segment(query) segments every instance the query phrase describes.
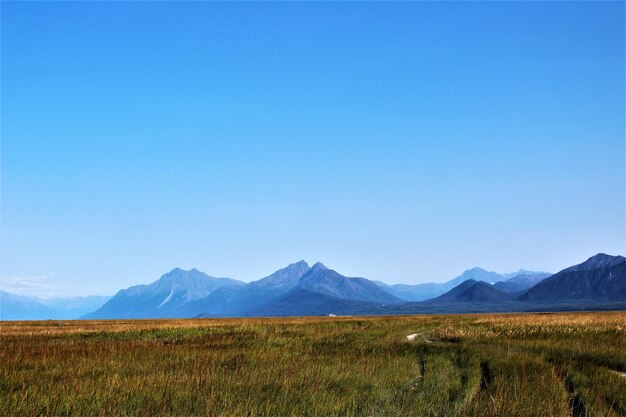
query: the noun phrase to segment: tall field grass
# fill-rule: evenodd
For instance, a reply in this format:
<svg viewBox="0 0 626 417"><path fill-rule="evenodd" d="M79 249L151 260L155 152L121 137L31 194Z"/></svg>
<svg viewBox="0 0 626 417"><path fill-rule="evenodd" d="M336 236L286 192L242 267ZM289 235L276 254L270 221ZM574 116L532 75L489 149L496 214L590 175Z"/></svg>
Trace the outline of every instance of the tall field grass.
<svg viewBox="0 0 626 417"><path fill-rule="evenodd" d="M617 417L626 415L626 377L619 373L626 371L626 312L604 313L524 314L377 317L332 317L264 319L206 319L184 320L0 322L0 416L74 415L79 416L437 416L596 416ZM417 333L415 340L408 341L406 335Z"/></svg>

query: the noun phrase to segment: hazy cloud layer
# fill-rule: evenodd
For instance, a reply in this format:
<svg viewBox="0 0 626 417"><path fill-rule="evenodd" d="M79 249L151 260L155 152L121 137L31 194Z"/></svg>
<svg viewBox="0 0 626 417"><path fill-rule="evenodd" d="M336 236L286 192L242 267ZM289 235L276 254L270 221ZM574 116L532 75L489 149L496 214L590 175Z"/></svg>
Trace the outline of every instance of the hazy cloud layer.
<svg viewBox="0 0 626 417"><path fill-rule="evenodd" d="M18 295L33 297L48 298L67 295L67 291L54 283L54 273L50 273L50 274L26 277L14 277L0 278L0 289L7 292Z"/></svg>

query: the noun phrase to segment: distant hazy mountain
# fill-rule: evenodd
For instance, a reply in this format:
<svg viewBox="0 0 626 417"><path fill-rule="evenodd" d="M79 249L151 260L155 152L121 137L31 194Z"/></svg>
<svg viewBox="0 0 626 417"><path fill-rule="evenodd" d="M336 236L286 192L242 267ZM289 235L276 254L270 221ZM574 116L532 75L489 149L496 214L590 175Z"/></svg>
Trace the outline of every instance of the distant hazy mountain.
<svg viewBox="0 0 626 417"><path fill-rule="evenodd" d="M448 286L454 287L466 281L471 280L485 282L491 284L498 282L504 279L504 277L496 272L488 271L478 267L475 267L471 269L464 272L459 276L445 283Z"/></svg>
<svg viewBox="0 0 626 417"><path fill-rule="evenodd" d="M540 282L519 297L520 301L535 303L557 302L577 300L590 300L603 302L618 301L626 302L626 259L622 256L612 256L604 254L597 254L582 263L565 269Z"/></svg>
<svg viewBox="0 0 626 417"><path fill-rule="evenodd" d="M394 284L390 285L380 281L374 281L380 288L388 292L398 298L408 301L420 301L433 298L440 295L446 291L445 283L425 283L412 285L408 284Z"/></svg>
<svg viewBox="0 0 626 417"><path fill-rule="evenodd" d="M0 291L0 320L40 320L51 319L55 314L55 310L41 303L37 299L30 297L25 297L16 295L2 291Z"/></svg>
<svg viewBox="0 0 626 417"><path fill-rule="evenodd" d="M0 320L43 320L47 319L62 320L76 319L82 315L92 311L100 307L112 297L104 296L96 296L61 298L44 299L33 297L26 297L0 291Z"/></svg>
<svg viewBox="0 0 626 417"><path fill-rule="evenodd" d="M104 296L90 295L92 296L62 298L42 299L39 301L43 304L54 309L58 313L53 319L76 319L99 308L112 298L111 296Z"/></svg>
<svg viewBox="0 0 626 417"><path fill-rule="evenodd" d="M494 287L502 291L512 294L517 294L532 287L551 275L550 273L524 271L524 273L514 275L507 280L498 282L494 284Z"/></svg>
<svg viewBox="0 0 626 417"><path fill-rule="evenodd" d="M545 275L549 276L552 274L548 272L538 271L533 271L522 269L521 269L516 272L502 274L504 281L506 281L514 278L518 276L528 276Z"/></svg>
<svg viewBox="0 0 626 417"><path fill-rule="evenodd" d="M245 285L242 282L227 278L219 278L211 277L195 269L188 271L176 268L151 284L134 286L120 291L106 303L94 312L84 315L83 319L144 318L158 318L181 317L181 313L187 304L195 300L203 298L220 288L226 287L231 288Z"/></svg>
<svg viewBox="0 0 626 417"><path fill-rule="evenodd" d="M401 299L409 301L420 301L434 298L445 293L463 282L471 279L477 281L481 281L489 283L495 283L503 280L504 276L494 272L487 271L479 267L475 267L462 273L462 274L455 278L446 282L440 283L432 283L434 282L413 285L401 284L388 285L379 281L375 281L380 287Z"/></svg>
<svg viewBox="0 0 626 417"><path fill-rule="evenodd" d="M492 285L482 281L477 281L472 278L461 283L453 289L438 297L427 301L429 303L456 303L460 302L467 303L498 303L513 300L512 295L497 289Z"/></svg>

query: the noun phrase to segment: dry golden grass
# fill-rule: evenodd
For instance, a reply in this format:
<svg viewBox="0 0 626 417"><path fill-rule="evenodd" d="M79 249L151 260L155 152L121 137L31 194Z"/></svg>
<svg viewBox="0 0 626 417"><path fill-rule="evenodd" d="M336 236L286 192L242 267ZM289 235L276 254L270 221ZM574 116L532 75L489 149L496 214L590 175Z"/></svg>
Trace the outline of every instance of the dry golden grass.
<svg viewBox="0 0 626 417"><path fill-rule="evenodd" d="M30 322L0 322L0 415L13 416L49 415L106 416L130 415L287 416L623 416L626 412L626 379L613 371L626 371L626 312L606 313L515 314L435 316L163 320ZM420 333L414 341L406 341L406 334Z"/></svg>

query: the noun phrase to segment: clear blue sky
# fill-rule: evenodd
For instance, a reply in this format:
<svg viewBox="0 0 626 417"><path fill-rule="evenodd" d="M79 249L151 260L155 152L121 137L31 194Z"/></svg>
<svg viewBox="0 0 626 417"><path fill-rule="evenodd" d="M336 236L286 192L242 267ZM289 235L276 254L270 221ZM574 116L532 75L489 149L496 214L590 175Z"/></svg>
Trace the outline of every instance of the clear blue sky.
<svg viewBox="0 0 626 417"><path fill-rule="evenodd" d="M1 196L1 277L7 290L30 288L37 294L111 294L128 285L149 282L176 266L246 280L258 279L297 259L320 261L346 275L410 283L450 279L473 265L503 273L523 268L556 271L599 252L626 253L624 3L107 3L2 3L1 8Z"/></svg>

